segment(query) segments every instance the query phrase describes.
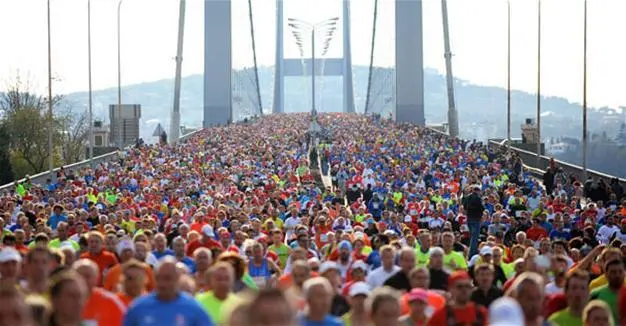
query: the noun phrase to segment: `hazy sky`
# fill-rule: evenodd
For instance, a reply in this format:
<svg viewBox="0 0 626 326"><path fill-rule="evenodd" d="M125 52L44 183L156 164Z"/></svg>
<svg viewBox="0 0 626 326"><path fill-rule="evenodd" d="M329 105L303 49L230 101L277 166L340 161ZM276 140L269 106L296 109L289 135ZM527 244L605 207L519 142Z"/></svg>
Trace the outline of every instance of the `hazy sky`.
<svg viewBox="0 0 626 326"><path fill-rule="evenodd" d="M478 84L506 86L506 0L448 0L453 65L455 76ZM122 7L122 84L129 84L173 77L176 46L178 7L178 0L124 0ZM583 0L543 0L542 94L562 96L578 103L582 100L582 72ZM591 105L626 105L626 95L622 81L626 73L624 34L626 22L623 18L626 8L626 0L589 0L588 96ZM0 36L4 44L0 52L0 82L6 85L18 72L32 80L38 90L45 91L47 73L46 0L0 0ZM53 86L54 93L87 90L87 65L86 0L52 0L53 73L58 79ZM512 0L512 84L515 89L536 92L537 48L537 0ZM93 81L94 89L117 86L116 35L116 18L117 0L92 0L92 21ZM203 0L187 0L183 75L203 73ZM440 0L423 0L425 65L443 72L444 66ZM353 64L369 64L373 0L351 0ZM271 0L253 0L259 64L273 65L275 44L275 2ZM377 65L388 66L394 65L394 0L380 0L379 35L375 57ZM294 17L313 22L341 14L341 0L285 0L285 17ZM249 65L252 61L249 38L247 0L234 0L233 61L236 66ZM341 36L341 32L332 42L328 56L341 56ZM289 33L286 38L286 57L298 57L298 52Z"/></svg>

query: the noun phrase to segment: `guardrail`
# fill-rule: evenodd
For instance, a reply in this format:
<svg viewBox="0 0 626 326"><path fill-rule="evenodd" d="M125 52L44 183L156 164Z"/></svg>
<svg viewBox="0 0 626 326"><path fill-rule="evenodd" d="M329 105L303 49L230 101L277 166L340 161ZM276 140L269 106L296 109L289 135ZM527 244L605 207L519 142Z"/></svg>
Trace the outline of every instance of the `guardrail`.
<svg viewBox="0 0 626 326"><path fill-rule="evenodd" d="M101 163L111 161L117 159L118 155L118 151L114 151L109 153L94 157L93 158L93 166L97 165ZM31 183L35 185L43 185L50 176L50 171L45 171L35 175L30 176ZM92 165L89 159L85 160L68 165L62 166L67 170L71 170L82 169ZM3 193L9 190L14 189L16 185L16 181L0 186L0 193ZM203 130L204 129L200 129L184 135L179 138L179 142L183 142L189 139ZM55 173L60 170L59 166L52 171ZM24 178L17 181L20 183L25 181L25 178Z"/></svg>
<svg viewBox="0 0 626 326"><path fill-rule="evenodd" d="M519 155L527 171L539 178L543 178L543 174L549 165L551 158L542 154L538 162L537 158L537 153L532 152L511 146L509 146L493 140L487 144L491 147L503 151L509 150L513 151ZM582 182L584 182L583 170L581 166L557 160L554 161L559 165L567 175L574 175ZM602 178L608 184L609 181L615 177L595 170L587 169L587 175L592 177L597 180ZM619 178L619 181L622 186L626 186L626 179Z"/></svg>

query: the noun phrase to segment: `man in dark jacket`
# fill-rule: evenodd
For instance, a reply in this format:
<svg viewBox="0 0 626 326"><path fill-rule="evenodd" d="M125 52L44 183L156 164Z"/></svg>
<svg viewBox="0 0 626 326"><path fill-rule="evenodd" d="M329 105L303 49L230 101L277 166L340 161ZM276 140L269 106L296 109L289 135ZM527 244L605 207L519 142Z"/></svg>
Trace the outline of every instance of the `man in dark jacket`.
<svg viewBox="0 0 626 326"><path fill-rule="evenodd" d="M469 257L473 257L477 252L478 242L480 234L480 227L482 215L485 209L483 203L480 193L481 189L479 185L472 186L471 194L463 199L463 206L465 211L467 215L467 223L469 228L470 234L470 250Z"/></svg>

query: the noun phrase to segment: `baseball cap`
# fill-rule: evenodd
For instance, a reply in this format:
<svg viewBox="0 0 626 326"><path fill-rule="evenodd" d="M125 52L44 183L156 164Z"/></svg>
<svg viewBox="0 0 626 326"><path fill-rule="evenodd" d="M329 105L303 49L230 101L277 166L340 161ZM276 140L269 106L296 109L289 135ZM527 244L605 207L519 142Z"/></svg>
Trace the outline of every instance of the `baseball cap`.
<svg viewBox="0 0 626 326"><path fill-rule="evenodd" d="M488 246L484 246L486 247L481 248L480 253L481 256L488 255L492 255L493 253L493 249L490 247Z"/></svg>
<svg viewBox="0 0 626 326"><path fill-rule="evenodd" d="M368 270L367 264L366 264L361 260L357 260L355 261L354 261L351 267L352 270L359 269L360 269L365 272Z"/></svg>
<svg viewBox="0 0 626 326"><path fill-rule="evenodd" d="M407 294L407 298L408 302L412 302L418 300L423 302L427 302L428 300L428 294L426 290L419 288L414 288Z"/></svg>
<svg viewBox="0 0 626 326"><path fill-rule="evenodd" d="M525 325L523 313L520 305L515 299L508 297L501 297L492 303L489 309L489 321L491 326L521 326Z"/></svg>
<svg viewBox="0 0 626 326"><path fill-rule="evenodd" d="M210 237L214 237L215 235L213 229L210 225L204 225L201 230L203 234Z"/></svg>
<svg viewBox="0 0 626 326"><path fill-rule="evenodd" d="M135 249L134 243L130 240L122 240L118 243L117 247L117 251L118 255L120 255L126 250L130 250L134 251Z"/></svg>
<svg viewBox="0 0 626 326"><path fill-rule="evenodd" d="M12 247L4 247L0 252L0 263L3 263L12 261L19 262L17 263L22 262L22 258L20 254L17 250Z"/></svg>
<svg viewBox="0 0 626 326"><path fill-rule="evenodd" d="M326 273L328 271L333 270L340 271L340 269L336 262L329 261L324 261L320 266L319 272L322 274Z"/></svg>
<svg viewBox="0 0 626 326"><path fill-rule="evenodd" d="M359 295L363 295L368 296L370 291L370 287L367 283L363 282L355 282L350 288L349 295L350 297L354 297Z"/></svg>

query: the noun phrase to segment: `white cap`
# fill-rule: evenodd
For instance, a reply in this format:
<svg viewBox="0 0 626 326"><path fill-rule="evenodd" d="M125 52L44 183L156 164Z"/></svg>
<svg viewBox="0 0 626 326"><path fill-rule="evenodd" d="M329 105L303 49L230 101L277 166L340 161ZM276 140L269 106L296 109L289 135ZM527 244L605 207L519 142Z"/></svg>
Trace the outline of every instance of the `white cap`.
<svg viewBox="0 0 626 326"><path fill-rule="evenodd" d="M122 253L127 250L132 250L134 253L135 249L134 243L130 240L125 239L120 241L117 246L117 252L120 257Z"/></svg>
<svg viewBox="0 0 626 326"><path fill-rule="evenodd" d="M20 254L17 250L12 247L4 247L0 252L0 263L11 262L9 261L14 261L19 263L22 262L22 258Z"/></svg>
<svg viewBox="0 0 626 326"><path fill-rule="evenodd" d="M349 291L349 295L350 297L354 297L359 295L363 295L368 296L370 292L370 287L367 283L363 282L357 282L353 284L352 284Z"/></svg>
<svg viewBox="0 0 626 326"><path fill-rule="evenodd" d="M501 297L493 302L490 306L489 311L489 320L490 326L523 326L525 325L523 312L521 306L515 299L508 297Z"/></svg>
<svg viewBox="0 0 626 326"><path fill-rule="evenodd" d="M330 270L333 270L340 271L340 269L336 262L330 261L325 261L320 265L320 269L319 270L320 274L323 274Z"/></svg>
<svg viewBox="0 0 626 326"><path fill-rule="evenodd" d="M483 246L485 247L481 248L480 253L481 256L487 255L491 255L493 254L493 250L492 248L488 246Z"/></svg>
<svg viewBox="0 0 626 326"><path fill-rule="evenodd" d="M359 269L363 270L361 271L367 272L368 268L367 264L366 264L361 260L358 260L354 261L351 267L352 270Z"/></svg>
<svg viewBox="0 0 626 326"><path fill-rule="evenodd" d="M208 225L204 225L201 230L203 234L210 237L214 237L215 235L213 229L210 225L206 224Z"/></svg>

